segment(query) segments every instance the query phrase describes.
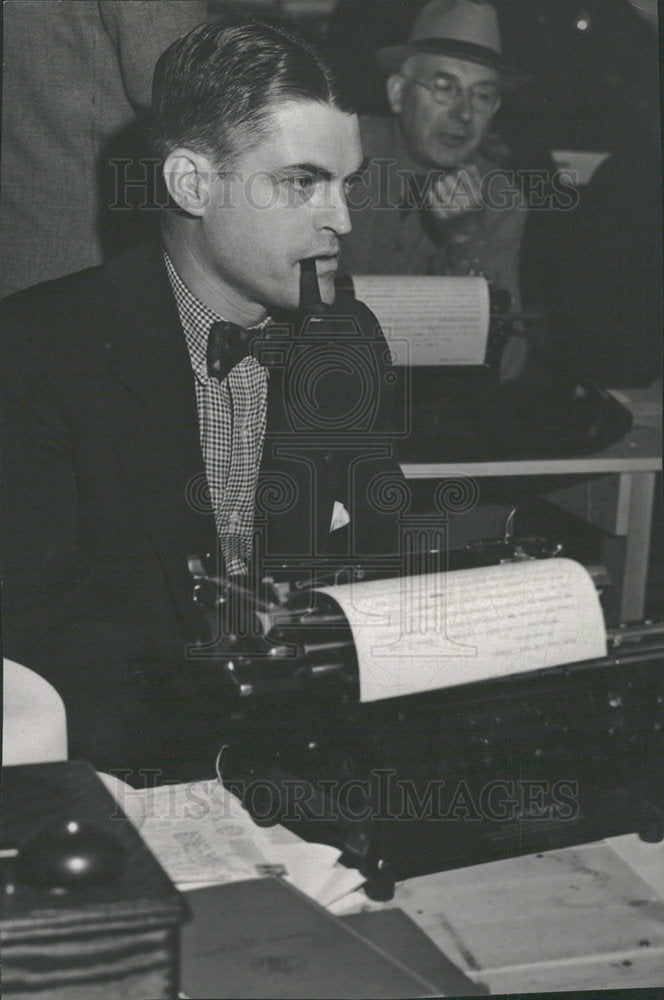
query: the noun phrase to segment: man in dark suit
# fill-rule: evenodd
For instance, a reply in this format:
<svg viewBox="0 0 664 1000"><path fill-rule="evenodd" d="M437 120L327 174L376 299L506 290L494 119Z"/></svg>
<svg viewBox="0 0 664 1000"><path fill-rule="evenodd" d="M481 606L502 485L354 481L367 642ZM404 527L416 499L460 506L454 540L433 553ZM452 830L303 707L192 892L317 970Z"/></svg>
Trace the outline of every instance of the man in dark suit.
<svg viewBox="0 0 664 1000"><path fill-rule="evenodd" d="M170 201L162 227L163 245L138 248L104 266L36 287L4 302L5 654L40 671L60 691L67 707L71 754L84 755L101 768L176 763L191 754L196 733L220 742L223 712L209 692L181 696L186 646L194 635L188 556L216 551L227 575L251 573L258 546L266 566L293 559L315 564L331 552L362 557L397 552L395 517L382 498L387 477L399 477L390 439L390 379L385 342L372 314L354 299L335 298L334 283L340 240L350 227L345 195L362 160L357 119L342 102L329 71L315 51L290 31L259 24L229 26L201 25L168 48L156 66L153 91L153 135ZM317 287L321 299L310 317L299 311L301 288Z"/></svg>

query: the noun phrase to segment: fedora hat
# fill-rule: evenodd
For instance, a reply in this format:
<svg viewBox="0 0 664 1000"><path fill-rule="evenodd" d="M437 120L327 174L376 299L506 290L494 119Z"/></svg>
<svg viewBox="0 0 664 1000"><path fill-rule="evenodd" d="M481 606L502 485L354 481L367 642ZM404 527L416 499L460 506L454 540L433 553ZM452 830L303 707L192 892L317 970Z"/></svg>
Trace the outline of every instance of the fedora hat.
<svg viewBox="0 0 664 1000"><path fill-rule="evenodd" d="M409 56L418 53L428 53L446 55L474 62L499 71L501 88L506 91L515 90L531 78L528 74L507 64L503 59L501 37L495 8L485 0L432 0L422 8L415 21L406 44L380 48L375 54L379 67L388 74L398 72L405 59Z"/></svg>

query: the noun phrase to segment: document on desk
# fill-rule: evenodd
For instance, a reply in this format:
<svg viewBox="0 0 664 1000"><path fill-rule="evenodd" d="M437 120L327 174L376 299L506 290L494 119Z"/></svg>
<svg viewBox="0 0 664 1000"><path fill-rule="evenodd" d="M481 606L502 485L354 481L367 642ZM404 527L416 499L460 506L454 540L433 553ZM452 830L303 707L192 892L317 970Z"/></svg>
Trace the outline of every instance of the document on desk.
<svg viewBox="0 0 664 1000"><path fill-rule="evenodd" d="M364 881L358 872L338 864L339 850L324 844L309 844L279 825L266 828L258 827L238 799L215 779L136 790L128 788L117 801L127 814L138 813L138 799L141 813L140 833L173 882L183 891L208 885L241 881L271 874L281 876L312 898L325 906L357 888Z"/></svg>
<svg viewBox="0 0 664 1000"><path fill-rule="evenodd" d="M353 276L356 297L370 308L379 320L391 351L393 363L398 366L452 366L481 365L485 362L490 314L489 288L486 279L479 277L401 276L397 280L391 275Z"/></svg>
<svg viewBox="0 0 664 1000"><path fill-rule="evenodd" d="M358 657L361 701L368 702L595 658L606 654L606 636L602 611L592 579L582 566L564 558L511 563L468 570L356 583L323 589L341 605L350 623Z"/></svg>

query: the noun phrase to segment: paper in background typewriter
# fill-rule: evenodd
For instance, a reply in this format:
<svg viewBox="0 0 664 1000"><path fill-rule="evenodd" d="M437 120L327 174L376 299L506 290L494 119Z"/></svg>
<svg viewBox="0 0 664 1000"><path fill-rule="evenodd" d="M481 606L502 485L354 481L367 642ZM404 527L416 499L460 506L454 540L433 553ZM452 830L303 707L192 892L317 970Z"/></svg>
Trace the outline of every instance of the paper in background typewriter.
<svg viewBox="0 0 664 1000"><path fill-rule="evenodd" d="M362 275L352 277L356 297L370 307L378 318L393 356L392 363L397 366L451 366L484 365L490 320L490 301L488 281L481 277L462 277L400 276L396 282L393 275Z"/></svg>

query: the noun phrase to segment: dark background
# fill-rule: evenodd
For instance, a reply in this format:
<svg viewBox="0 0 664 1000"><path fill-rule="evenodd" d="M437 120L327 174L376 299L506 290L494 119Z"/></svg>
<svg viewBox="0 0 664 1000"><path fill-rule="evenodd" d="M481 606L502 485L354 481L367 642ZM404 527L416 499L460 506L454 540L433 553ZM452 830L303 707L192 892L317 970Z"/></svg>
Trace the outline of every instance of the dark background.
<svg viewBox="0 0 664 1000"><path fill-rule="evenodd" d="M626 0L492 0L499 13L505 57L533 75L533 84L521 94L510 99L500 113L501 132L516 141L527 122L531 144L555 149L610 150L628 142L631 129L636 126L633 99L656 100L659 90L656 46L647 29ZM305 3L210 0L210 10L216 17L255 12L292 19L304 30L323 38L360 113L387 113L383 78L372 56L378 46L403 42L425 0L311 0Z"/></svg>

